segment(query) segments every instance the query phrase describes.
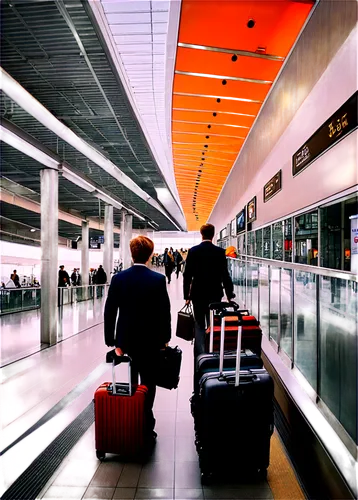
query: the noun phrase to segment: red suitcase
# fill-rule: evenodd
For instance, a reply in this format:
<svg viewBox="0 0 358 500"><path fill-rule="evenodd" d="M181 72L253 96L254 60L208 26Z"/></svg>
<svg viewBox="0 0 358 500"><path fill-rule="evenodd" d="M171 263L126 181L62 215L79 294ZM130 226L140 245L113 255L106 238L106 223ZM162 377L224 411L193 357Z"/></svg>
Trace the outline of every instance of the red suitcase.
<svg viewBox="0 0 358 500"><path fill-rule="evenodd" d="M221 320L219 314L214 314L222 310L224 306L225 308L232 307L235 312L240 312L243 323L242 330L242 349L249 349L259 356L261 356L262 331L259 322L254 316L250 315L248 310L239 310L237 303L229 303L224 303L210 305L211 311L211 321L214 325L213 345L211 350L210 341L210 326L206 331L205 344L206 352L219 352L220 344ZM229 316L226 320L228 326L225 327L225 351L236 350L237 340L237 335L238 317L237 316Z"/></svg>
<svg viewBox="0 0 358 500"><path fill-rule="evenodd" d="M104 460L106 453L120 454L124 457L137 459L144 454L146 447L146 430L145 403L147 392L147 388L142 385L132 385L131 380L131 359L127 356L116 357L112 364L113 383L107 382L103 383L96 391L94 397L95 419L95 432L96 454L99 459ZM115 366L124 362L128 363L128 372L129 380L128 384L120 384L115 382Z"/></svg>

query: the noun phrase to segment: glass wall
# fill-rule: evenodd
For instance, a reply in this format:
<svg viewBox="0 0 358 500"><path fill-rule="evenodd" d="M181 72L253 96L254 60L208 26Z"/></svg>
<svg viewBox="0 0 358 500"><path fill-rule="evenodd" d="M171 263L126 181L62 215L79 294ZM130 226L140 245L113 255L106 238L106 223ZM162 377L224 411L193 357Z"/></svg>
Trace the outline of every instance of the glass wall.
<svg viewBox="0 0 358 500"><path fill-rule="evenodd" d="M271 259L271 225L267 227L263 228L263 257L269 259Z"/></svg>
<svg viewBox="0 0 358 500"><path fill-rule="evenodd" d="M295 222L295 261L296 263L312 265L318 266L318 210L297 216L294 220Z"/></svg>
<svg viewBox="0 0 358 500"><path fill-rule="evenodd" d="M269 264L251 257L240 259L229 259L229 268L235 282L240 302L259 318L263 333L275 341L281 352L287 354L293 366L301 372L322 402L341 424L352 439L358 444L358 284L355 277L331 270L303 271L294 264L273 262Z"/></svg>
<svg viewBox="0 0 358 500"><path fill-rule="evenodd" d="M283 259L283 250L284 246L283 239L283 222L277 222L272 225L272 235L273 253L272 257L274 260L278 260L282 261Z"/></svg>
<svg viewBox="0 0 358 500"><path fill-rule="evenodd" d="M292 262L292 218L289 218L284 221L284 260L287 262Z"/></svg>
<svg viewBox="0 0 358 500"><path fill-rule="evenodd" d="M263 245L262 241L263 235L263 231L264 230L260 229L256 231L255 230L256 246L256 256L258 257L262 257L263 255Z"/></svg>

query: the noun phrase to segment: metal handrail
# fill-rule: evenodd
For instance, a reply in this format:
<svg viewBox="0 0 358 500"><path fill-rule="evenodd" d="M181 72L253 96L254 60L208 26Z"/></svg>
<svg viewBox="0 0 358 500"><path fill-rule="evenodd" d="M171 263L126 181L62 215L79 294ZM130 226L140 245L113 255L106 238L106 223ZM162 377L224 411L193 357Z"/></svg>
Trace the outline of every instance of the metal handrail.
<svg viewBox="0 0 358 500"><path fill-rule="evenodd" d="M250 261L256 263L260 263L274 266L279 268L286 269L290 269L303 272L307 272L318 275L323 276L330 278L334 278L348 280L358 282L358 275L355 274L348 271L334 270L329 268L317 267L304 264L295 263L275 260L247 255L243 255L236 258L226 257L231 260L246 263Z"/></svg>

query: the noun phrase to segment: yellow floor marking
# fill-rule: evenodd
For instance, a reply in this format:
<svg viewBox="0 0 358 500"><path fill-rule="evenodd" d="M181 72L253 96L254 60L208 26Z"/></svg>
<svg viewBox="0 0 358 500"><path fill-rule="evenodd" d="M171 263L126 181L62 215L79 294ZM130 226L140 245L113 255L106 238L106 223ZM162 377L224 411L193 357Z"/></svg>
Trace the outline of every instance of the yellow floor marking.
<svg viewBox="0 0 358 500"><path fill-rule="evenodd" d="M276 431L275 431L271 439L270 467L269 466L267 479L275 500L305 500L305 496L297 480L296 476L288 459Z"/></svg>

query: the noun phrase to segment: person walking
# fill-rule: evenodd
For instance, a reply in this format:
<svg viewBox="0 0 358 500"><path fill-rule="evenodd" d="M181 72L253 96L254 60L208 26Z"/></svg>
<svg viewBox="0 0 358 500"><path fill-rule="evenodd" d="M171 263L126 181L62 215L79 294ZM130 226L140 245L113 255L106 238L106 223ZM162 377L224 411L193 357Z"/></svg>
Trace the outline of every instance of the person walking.
<svg viewBox="0 0 358 500"><path fill-rule="evenodd" d="M13 281L16 288L20 288L21 287L20 282L19 275L18 275L16 270L13 270L13 272L10 277L11 280Z"/></svg>
<svg viewBox="0 0 358 500"><path fill-rule="evenodd" d="M176 274L177 279L178 279L182 264L183 260L181 253L177 250L176 250L174 254L174 259Z"/></svg>
<svg viewBox="0 0 358 500"><path fill-rule="evenodd" d="M116 355L128 354L132 360L132 383L138 383L138 374L140 375L141 383L148 388L148 393L146 410L149 429L148 439L156 439L156 433L154 432L155 420L152 409L156 392L155 366L159 351L167 345L171 338L171 324L170 303L165 281L165 277L161 274L151 270L147 267L154 249L154 243L148 238L141 235L130 241L130 249L134 265L113 277L109 290L104 313L104 322L105 344L110 347L115 346Z"/></svg>
<svg viewBox="0 0 358 500"><path fill-rule="evenodd" d="M99 265L99 267L96 273L96 284L101 285L101 284L105 284L107 281L107 275L102 265Z"/></svg>
<svg viewBox="0 0 358 500"><path fill-rule="evenodd" d="M163 257L163 261L165 269L165 274L168 280L168 284L170 284L171 280L171 276L175 265L174 262L174 257L171 252L168 251L168 248L165 248L164 256Z"/></svg>
<svg viewBox="0 0 358 500"><path fill-rule="evenodd" d="M70 278L67 272L64 268L64 265L61 265L59 269L60 269L58 275L58 287L62 288L63 287L70 286Z"/></svg>
<svg viewBox="0 0 358 500"><path fill-rule="evenodd" d="M201 227L202 242L189 250L186 258L183 284L184 298L188 306L192 300L196 325L194 352L195 356L205 352L205 331L209 324L209 304L215 302L220 302L223 296L223 287L229 302L235 297L233 290L233 284L228 271L225 250L218 247L212 243L215 232L215 227L210 224L206 224Z"/></svg>
<svg viewBox="0 0 358 500"><path fill-rule="evenodd" d="M73 270L73 271L71 275L71 282L72 286L77 286L77 272L76 268L74 269Z"/></svg>

